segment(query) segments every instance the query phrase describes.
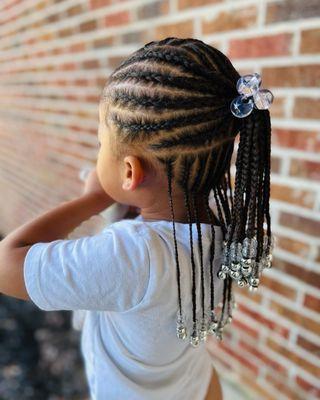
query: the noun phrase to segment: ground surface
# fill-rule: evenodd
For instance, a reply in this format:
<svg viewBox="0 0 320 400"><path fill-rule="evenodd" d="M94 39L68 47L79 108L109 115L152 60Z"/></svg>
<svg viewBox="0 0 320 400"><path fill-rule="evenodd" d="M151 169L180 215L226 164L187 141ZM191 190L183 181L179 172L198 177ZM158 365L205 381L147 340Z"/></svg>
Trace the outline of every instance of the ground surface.
<svg viewBox="0 0 320 400"><path fill-rule="evenodd" d="M71 314L67 311L58 311L44 312L35 307L33 303L17 300L0 294L0 400L84 400L88 398L87 387L83 369L83 364L79 348L79 332L71 329Z"/></svg>

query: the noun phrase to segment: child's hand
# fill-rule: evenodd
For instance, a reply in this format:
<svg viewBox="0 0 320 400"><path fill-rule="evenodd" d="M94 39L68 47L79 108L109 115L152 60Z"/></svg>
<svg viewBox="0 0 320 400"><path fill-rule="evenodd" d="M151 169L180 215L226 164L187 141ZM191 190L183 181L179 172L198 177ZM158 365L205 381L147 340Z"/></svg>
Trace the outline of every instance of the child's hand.
<svg viewBox="0 0 320 400"><path fill-rule="evenodd" d="M106 202L107 203L112 204L114 201L105 191L101 185L97 174L96 167L89 172L87 178L86 176L84 187L83 194L93 193L97 195L97 196L101 198L105 198Z"/></svg>

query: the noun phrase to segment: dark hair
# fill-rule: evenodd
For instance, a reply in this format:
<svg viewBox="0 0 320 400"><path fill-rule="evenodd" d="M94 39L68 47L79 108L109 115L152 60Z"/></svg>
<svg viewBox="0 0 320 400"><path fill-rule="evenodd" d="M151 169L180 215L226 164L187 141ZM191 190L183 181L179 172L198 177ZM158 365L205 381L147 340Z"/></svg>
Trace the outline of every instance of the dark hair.
<svg viewBox="0 0 320 400"><path fill-rule="evenodd" d="M168 178L168 194L172 220L176 260L179 309L181 314L180 272L175 229L174 205L172 201L172 183L174 179L183 190L190 230L191 259L193 275L192 295L194 324L196 319L195 273L191 221L196 219L201 263L202 311L204 317L204 273L201 232L197 210L196 197L201 196L206 205L206 211L211 222L212 240L210 254L210 310L214 308L213 262L215 233L214 224L220 224L224 239L241 241L246 237L257 236L258 248L257 258L261 253L264 232L263 227L265 217L267 224L267 236L271 236L269 211L270 147L271 126L269 110L254 110L246 118L237 118L230 112L230 102L239 95L235 85L240 76L228 58L217 49L197 39L168 37L162 40L149 42L124 61L112 72L100 98L107 103L106 123L114 126L121 143L132 145L143 143L149 151L164 167ZM231 317L232 278L228 275L224 281L222 308L220 322ZM231 184L230 167L235 138L239 132L240 137L237 155L234 193ZM209 195L212 190L219 215L217 216L209 206ZM191 205L196 215L191 215Z"/></svg>

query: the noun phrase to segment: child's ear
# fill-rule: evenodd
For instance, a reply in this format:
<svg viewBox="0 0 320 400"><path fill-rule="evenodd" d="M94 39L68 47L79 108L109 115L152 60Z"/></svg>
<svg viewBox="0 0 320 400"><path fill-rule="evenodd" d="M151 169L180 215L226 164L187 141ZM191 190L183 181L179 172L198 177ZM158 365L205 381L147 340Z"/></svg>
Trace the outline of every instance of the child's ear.
<svg viewBox="0 0 320 400"><path fill-rule="evenodd" d="M123 161L125 163L124 168L124 173L122 187L123 190L135 190L144 179L144 172L142 164L138 157L130 155L124 158Z"/></svg>

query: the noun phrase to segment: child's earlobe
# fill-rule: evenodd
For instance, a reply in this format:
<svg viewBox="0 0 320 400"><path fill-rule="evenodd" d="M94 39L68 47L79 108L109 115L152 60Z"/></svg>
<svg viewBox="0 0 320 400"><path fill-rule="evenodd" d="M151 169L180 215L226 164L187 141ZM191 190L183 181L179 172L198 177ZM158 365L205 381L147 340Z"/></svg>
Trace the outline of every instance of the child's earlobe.
<svg viewBox="0 0 320 400"><path fill-rule="evenodd" d="M122 185L122 189L125 190L129 190L131 185L131 182L129 180L125 180Z"/></svg>

